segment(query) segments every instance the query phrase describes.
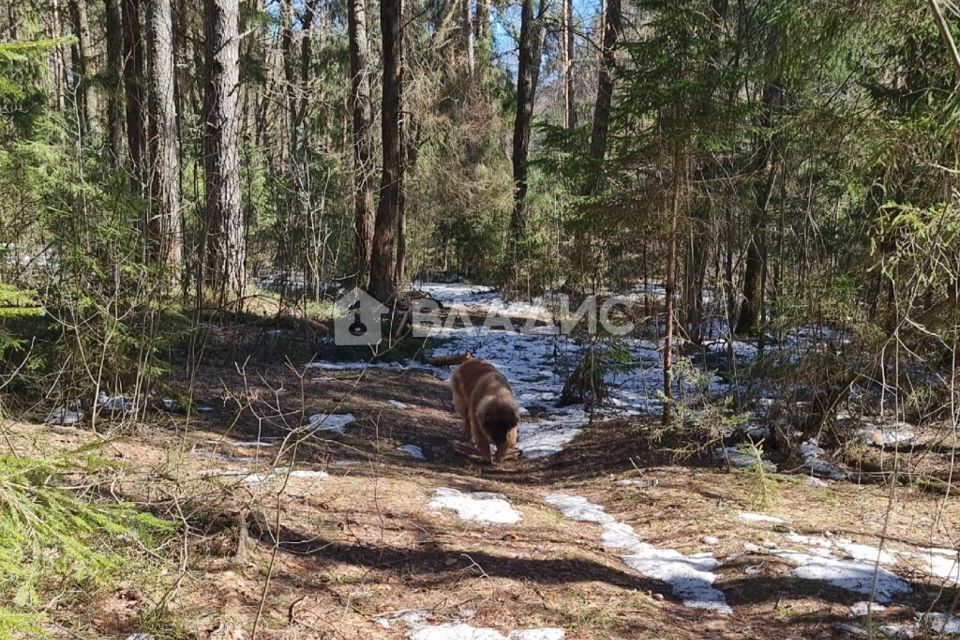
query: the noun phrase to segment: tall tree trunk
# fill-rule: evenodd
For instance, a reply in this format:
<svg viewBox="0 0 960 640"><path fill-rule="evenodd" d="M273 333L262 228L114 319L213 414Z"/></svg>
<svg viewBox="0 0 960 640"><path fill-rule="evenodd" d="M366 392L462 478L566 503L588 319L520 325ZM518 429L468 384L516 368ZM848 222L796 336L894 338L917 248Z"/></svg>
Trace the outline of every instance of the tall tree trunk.
<svg viewBox="0 0 960 640"><path fill-rule="evenodd" d="M56 44L51 52L52 98L52 106L56 112L62 111L64 107L64 85L66 64L62 45ZM60 13L61 9L60 0L51 0L47 34L50 39L58 40L62 35L61 18Z"/></svg>
<svg viewBox="0 0 960 640"><path fill-rule="evenodd" d="M182 243L180 167L175 88L175 68L172 14L170 0L148 0L146 21L149 53L149 90L150 214L148 229L155 260L165 263L172 273L173 281L177 280L182 257Z"/></svg>
<svg viewBox="0 0 960 640"><path fill-rule="evenodd" d="M777 145L773 131L775 115L782 102L783 92L780 80L776 78L764 85L763 96L764 110L761 117L760 139L748 169L754 177L754 202L750 216L750 237L746 255L741 307L735 331L741 334L754 334L758 331L763 295L762 289L766 262L766 245L765 238L766 216L776 172L772 159ZM767 43L767 60L775 58L781 36L779 27L770 27Z"/></svg>
<svg viewBox="0 0 960 640"><path fill-rule="evenodd" d="M281 52L284 77L284 97L287 127L287 134L286 147L288 156L292 156L294 151L294 141L297 136L297 124L298 120L296 114L298 104L296 92L297 88L296 68L294 60L293 11L292 0L281 0L280 4L281 28Z"/></svg>
<svg viewBox="0 0 960 640"><path fill-rule="evenodd" d="M676 277L677 243L684 184L684 150L678 142L673 161L673 188L671 208L669 216L668 246L665 269L665 327L663 389L664 401L662 420L664 425L669 424L672 413L672 355L674 328L674 304Z"/></svg>
<svg viewBox="0 0 960 640"><path fill-rule="evenodd" d="M123 138L124 134L123 117L123 87L121 70L123 66L123 22L121 17L120 0L105 0L106 36L106 67L104 71L104 80L106 87L106 118L110 150L116 165L120 166L123 153Z"/></svg>
<svg viewBox="0 0 960 640"><path fill-rule="evenodd" d="M522 251L523 243L526 237L526 196L528 188L528 156L536 85L539 74L540 60L540 45L543 28L539 21L535 21L533 10L533 0L522 0L521 9L521 26L518 57L517 86L517 103L513 137L512 161L514 185L514 201L510 224L514 269L519 269L523 258ZM540 0L540 19L545 14L546 0Z"/></svg>
<svg viewBox="0 0 960 640"><path fill-rule="evenodd" d="M550 8L550 0L539 0L537 13L535 18L534 27L534 35L532 43L531 58L535 63L532 68L532 77L530 99L531 104L535 107L536 103L536 92L539 86L539 76L541 69L541 58L545 43L547 33L546 24L547 13Z"/></svg>
<svg viewBox="0 0 960 640"><path fill-rule="evenodd" d="M222 303L241 306L246 278L245 264L246 254L245 226L241 208L240 177L238 146L239 9L237 0L204 0L205 70L206 75L203 112L204 134L205 234L206 281L214 288Z"/></svg>
<svg viewBox="0 0 960 640"><path fill-rule="evenodd" d="M122 9L123 29L123 73L126 102L126 129L131 169L135 182L143 194L146 184L145 157L146 145L143 78L144 58L140 21L140 0L120 0Z"/></svg>
<svg viewBox="0 0 960 640"><path fill-rule="evenodd" d="M403 201L402 197L403 175L401 109L403 66L402 0L382 0L380 7L383 58L382 113L383 172L373 240L369 291L374 297L382 301L387 301L395 294L395 284L398 228L402 215Z"/></svg>
<svg viewBox="0 0 960 640"><path fill-rule="evenodd" d="M83 134L95 134L99 132L98 119L99 105L94 85L92 81L97 71L95 67L96 61L96 53L91 35L87 11L86 0L70 0L69 7L76 41L73 46L74 70L77 93L77 101L81 124Z"/></svg>
<svg viewBox="0 0 960 640"><path fill-rule="evenodd" d="M697 344L701 344L704 309L703 300L703 289L710 249L707 232L710 221L711 209L707 200L694 207L691 218L690 237L685 258L683 298L686 331L688 339ZM711 27L708 41L714 51L705 62L705 73L720 74L721 56L719 44L728 8L728 0L710 0ZM702 159L695 175L703 184L711 184L718 173L716 163L710 159ZM711 90L703 92L701 113L709 113L715 110L713 103L715 91Z"/></svg>
<svg viewBox="0 0 960 640"><path fill-rule="evenodd" d="M303 183L298 145L299 134L297 65L295 60L293 24L294 20L293 0L280 0L280 48L284 81L283 83L284 111L286 127L282 143L285 152L282 156L290 183L289 200L277 214L276 233L278 240L276 260L285 282L294 266L298 248L293 240L301 238L301 234L297 232L299 223L305 220L305 212L302 208Z"/></svg>
<svg viewBox="0 0 960 640"><path fill-rule="evenodd" d="M461 45L463 49L468 73L471 77L474 73L475 68L473 14L473 0L460 0L461 4Z"/></svg>
<svg viewBox="0 0 960 640"><path fill-rule="evenodd" d="M616 68L615 49L622 30L621 17L621 0L606 0L606 11L603 21L604 27L597 95L595 103L589 151L591 159L597 163L602 161L606 152ZM601 186L598 178L590 181L588 191L595 194Z"/></svg>
<svg viewBox="0 0 960 640"><path fill-rule="evenodd" d="M690 218L689 240L685 256L683 294L683 309L682 313L685 317L685 327L687 338L697 345L702 342L704 308L702 295L709 255L707 230L709 214L709 200L696 207Z"/></svg>
<svg viewBox="0 0 960 640"><path fill-rule="evenodd" d="M574 88L573 65L575 54L575 38L573 20L573 0L561 0L562 4L563 40L562 47L563 89L565 125L568 130L576 127L577 119Z"/></svg>
<svg viewBox="0 0 960 640"><path fill-rule="evenodd" d="M17 41L19 38L19 26L20 18L16 3L12 2L7 3L8 37L9 41Z"/></svg>
<svg viewBox="0 0 960 640"><path fill-rule="evenodd" d="M364 283L369 272L374 228L372 110L370 79L368 64L369 48L367 32L365 0L348 0L348 21L352 91L354 178L354 205L355 245L358 269L357 282Z"/></svg>

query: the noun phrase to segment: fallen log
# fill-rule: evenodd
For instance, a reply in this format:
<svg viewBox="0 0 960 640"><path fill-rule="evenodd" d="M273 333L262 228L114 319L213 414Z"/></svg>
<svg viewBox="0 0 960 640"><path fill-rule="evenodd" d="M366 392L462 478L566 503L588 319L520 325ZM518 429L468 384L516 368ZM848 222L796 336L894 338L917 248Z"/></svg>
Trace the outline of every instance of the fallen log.
<svg viewBox="0 0 960 640"><path fill-rule="evenodd" d="M427 363L434 366L451 366L463 364L465 362L473 359L472 352L466 352L464 353L447 356L429 357L425 359Z"/></svg>

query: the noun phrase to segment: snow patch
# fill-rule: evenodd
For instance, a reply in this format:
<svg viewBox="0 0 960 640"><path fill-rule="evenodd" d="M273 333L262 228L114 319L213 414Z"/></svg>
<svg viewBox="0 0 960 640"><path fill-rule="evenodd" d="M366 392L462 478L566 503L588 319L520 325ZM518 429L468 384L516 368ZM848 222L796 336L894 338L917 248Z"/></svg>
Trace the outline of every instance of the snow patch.
<svg viewBox="0 0 960 640"><path fill-rule="evenodd" d="M565 636L563 629L553 628L520 629L511 631L505 636L492 628L474 627L464 623L458 622L432 626L420 626L412 630L408 635L409 640L562 640Z"/></svg>
<svg viewBox="0 0 960 640"><path fill-rule="evenodd" d="M824 450L819 447L816 440L812 439L800 444L800 452L805 464L810 470L813 475L825 477L835 480L842 480L847 478L847 473L839 469L834 465L825 459L826 454Z"/></svg>
<svg viewBox="0 0 960 640"><path fill-rule="evenodd" d="M320 430L331 431L338 434L343 434L347 425L356 421L356 417L351 414L314 414L309 417L308 423L306 427L311 430Z"/></svg>
<svg viewBox="0 0 960 640"><path fill-rule="evenodd" d="M738 517L743 520L750 522L763 523L782 524L786 521L780 518L763 514L748 512L741 512Z"/></svg>
<svg viewBox="0 0 960 640"><path fill-rule="evenodd" d="M101 392L98 397L97 404L105 410L116 413L126 413L135 410L135 404L133 400L123 395L109 396L105 393Z"/></svg>
<svg viewBox="0 0 960 640"><path fill-rule="evenodd" d="M741 451L733 447L717 447L714 451L714 458L718 460L729 460L729 463L735 468L745 469L753 467L757 462L757 458ZM762 460L764 469L768 473L777 473L777 466L772 461Z"/></svg>
<svg viewBox="0 0 960 640"><path fill-rule="evenodd" d="M854 433L857 439L871 446L880 447L893 446L912 442L916 436L912 426L903 422L895 422L891 423L878 423L859 429Z"/></svg>
<svg viewBox="0 0 960 640"><path fill-rule="evenodd" d="M398 409L403 410L410 408L408 404L395 400L388 400L388 404Z"/></svg>
<svg viewBox="0 0 960 640"><path fill-rule="evenodd" d="M535 628L537 629L514 630L508 634L508 640L563 640L565 637L565 630L558 628Z"/></svg>
<svg viewBox="0 0 960 640"><path fill-rule="evenodd" d="M602 543L609 548L620 549L627 553L620 558L629 566L644 576L666 582L688 607L711 610L724 614L732 613L723 593L712 586L717 576L712 572L720 563L710 554L705 553L686 556L672 549L660 549L640 540L632 527L613 518L600 506L583 497L563 494L548 494L544 499L570 519L599 524L603 527Z"/></svg>
<svg viewBox="0 0 960 640"><path fill-rule="evenodd" d="M930 613L922 616L920 621L922 626L929 629L934 632L943 635L960 635L960 617L958 617L943 613Z"/></svg>
<svg viewBox="0 0 960 640"><path fill-rule="evenodd" d="M320 470L295 470L290 472L290 477L295 478L324 478L329 477L328 472Z"/></svg>
<svg viewBox="0 0 960 640"><path fill-rule="evenodd" d="M880 602L888 602L895 596L912 592L910 585L894 574L871 563L855 560L838 559L828 555L783 550L770 553L795 566L793 573L798 578L825 582L835 587L862 594L872 594L876 578L875 599Z"/></svg>
<svg viewBox="0 0 960 640"><path fill-rule="evenodd" d="M874 563L878 561L883 564L896 564L896 559L891 552L881 550L876 547L857 543L847 540L840 540L835 543L837 547L849 556L857 560Z"/></svg>
<svg viewBox="0 0 960 640"><path fill-rule="evenodd" d="M463 493L458 490L449 488L437 488L428 506L434 509L450 509L456 511L461 519L496 524L515 524L522 519L522 514L513 508L502 494L483 492Z"/></svg>
<svg viewBox="0 0 960 640"><path fill-rule="evenodd" d="M521 450L525 458L538 458L550 456L562 451L567 444L576 437L589 420L586 411L578 407L569 407L554 415L540 418L537 422L524 422L519 425L518 432L518 443L517 448Z"/></svg>
<svg viewBox="0 0 960 640"><path fill-rule="evenodd" d="M926 565L926 570L931 574L941 579L950 581L956 584L960 584L960 562L957 561L960 556L960 551L948 549L929 548L921 549L922 555Z"/></svg>
<svg viewBox="0 0 960 640"><path fill-rule="evenodd" d="M868 612L877 613L885 611L886 607L880 604L866 601L860 601L851 606L849 613L850 617L863 617L867 616Z"/></svg>
<svg viewBox="0 0 960 640"><path fill-rule="evenodd" d="M406 444L401 446L396 449L399 451L405 452L413 458L419 460L426 460L422 450L419 446L411 444Z"/></svg>
<svg viewBox="0 0 960 640"><path fill-rule="evenodd" d="M65 408L57 408L50 412L45 419L45 424L67 426L71 426L80 422L83 418L83 412L72 410Z"/></svg>
<svg viewBox="0 0 960 640"><path fill-rule="evenodd" d="M270 441L258 440L256 441L250 441L234 442L234 446L246 448L251 448L270 447L275 445L277 443L274 441Z"/></svg>
<svg viewBox="0 0 960 640"><path fill-rule="evenodd" d="M376 618L375 621L378 625L384 628L391 628L393 622L396 621L402 622L410 626L421 626L427 619L429 611L425 609L417 609L415 610L406 610L394 612L387 616Z"/></svg>

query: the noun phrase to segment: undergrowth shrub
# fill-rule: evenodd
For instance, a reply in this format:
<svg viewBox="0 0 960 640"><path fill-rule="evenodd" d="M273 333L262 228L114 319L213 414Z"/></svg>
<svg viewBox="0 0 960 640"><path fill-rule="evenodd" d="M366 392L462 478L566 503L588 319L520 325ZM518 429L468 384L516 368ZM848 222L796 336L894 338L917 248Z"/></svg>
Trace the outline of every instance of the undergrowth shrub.
<svg viewBox="0 0 960 640"><path fill-rule="evenodd" d="M68 489L65 474L80 470L66 457L42 460L2 454L0 458L0 638L8 638L15 631L39 635L44 618L41 612L50 599L72 586L87 596L110 584L123 572L131 570L131 562L143 555L143 551L173 532L173 525L125 504L87 502ZM99 465L96 458L86 457L88 464Z"/></svg>

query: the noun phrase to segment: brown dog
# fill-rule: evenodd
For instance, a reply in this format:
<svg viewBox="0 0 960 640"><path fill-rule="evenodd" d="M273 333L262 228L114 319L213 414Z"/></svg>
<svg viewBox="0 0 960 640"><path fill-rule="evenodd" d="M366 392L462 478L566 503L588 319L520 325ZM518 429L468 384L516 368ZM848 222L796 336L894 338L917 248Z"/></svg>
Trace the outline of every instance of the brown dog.
<svg viewBox="0 0 960 640"><path fill-rule="evenodd" d="M491 461L490 446L493 442L497 448L495 460L500 463L517 445L517 427L520 415L510 384L504 376L490 363L479 359L473 359L465 362L455 370L450 381L455 409L464 420L465 435L474 445L487 462Z"/></svg>

